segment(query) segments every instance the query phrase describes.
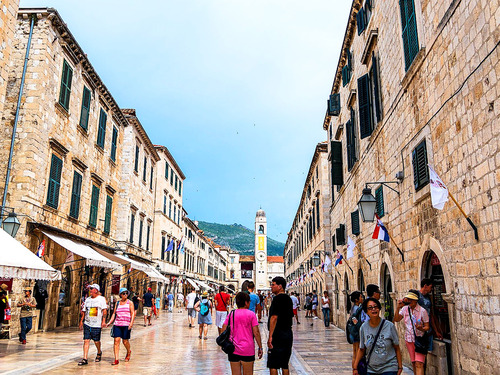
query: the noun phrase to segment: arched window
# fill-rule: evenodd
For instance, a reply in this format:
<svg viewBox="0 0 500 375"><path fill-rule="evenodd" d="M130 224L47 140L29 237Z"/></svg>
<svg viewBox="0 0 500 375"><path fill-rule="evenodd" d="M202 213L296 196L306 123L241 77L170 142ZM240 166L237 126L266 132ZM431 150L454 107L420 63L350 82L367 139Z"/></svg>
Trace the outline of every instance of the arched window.
<svg viewBox="0 0 500 375"><path fill-rule="evenodd" d="M359 291L363 292L365 291L365 287L364 278L363 272L361 268L359 268L358 271L358 279L357 279Z"/></svg>
<svg viewBox="0 0 500 375"><path fill-rule="evenodd" d="M392 321L394 314L394 310L393 301L390 295L392 291L392 282L389 267L384 263L383 270L383 285L382 289L384 297L384 302L383 300L384 308L384 316L386 320Z"/></svg>
<svg viewBox="0 0 500 375"><path fill-rule="evenodd" d="M336 275L335 278L335 303L336 309L339 309L339 290L338 279Z"/></svg>
<svg viewBox="0 0 500 375"><path fill-rule="evenodd" d="M259 225L259 234L265 234L264 231L264 225Z"/></svg>
<svg viewBox="0 0 500 375"><path fill-rule="evenodd" d="M101 269L99 277L99 281L100 291L102 296L106 297L107 276L107 275L104 270L105 269Z"/></svg>
<svg viewBox="0 0 500 375"><path fill-rule="evenodd" d="M349 292L349 283L348 276L347 272L345 272L344 279L344 288L346 292L346 300L345 304L346 308L346 313L349 314L352 306L351 304Z"/></svg>
<svg viewBox="0 0 500 375"><path fill-rule="evenodd" d="M58 308L56 322L56 326L61 326L63 321L63 317L64 315L63 310L66 306L70 306L71 300L71 289L72 281L71 279L72 275L70 266L66 266L62 274L61 282L60 286L58 302Z"/></svg>

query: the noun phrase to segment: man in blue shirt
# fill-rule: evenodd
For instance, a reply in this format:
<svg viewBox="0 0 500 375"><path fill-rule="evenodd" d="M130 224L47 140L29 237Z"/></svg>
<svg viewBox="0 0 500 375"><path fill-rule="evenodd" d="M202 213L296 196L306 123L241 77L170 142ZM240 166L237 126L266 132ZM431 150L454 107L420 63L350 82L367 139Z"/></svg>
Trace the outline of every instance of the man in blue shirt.
<svg viewBox="0 0 500 375"><path fill-rule="evenodd" d="M251 280L248 284L248 291L250 295L250 303L249 310L254 311L252 312L256 313L256 309L257 305L260 305L260 299L254 292L255 287L255 283L252 281Z"/></svg>
<svg viewBox="0 0 500 375"><path fill-rule="evenodd" d="M170 312L172 313L173 311L174 297L171 291L168 294L168 312Z"/></svg>
<svg viewBox="0 0 500 375"><path fill-rule="evenodd" d="M154 302L154 298L152 293L151 292L151 288L148 288L146 293L143 296L143 308L144 322L144 326L146 326L146 324L151 325L152 307Z"/></svg>

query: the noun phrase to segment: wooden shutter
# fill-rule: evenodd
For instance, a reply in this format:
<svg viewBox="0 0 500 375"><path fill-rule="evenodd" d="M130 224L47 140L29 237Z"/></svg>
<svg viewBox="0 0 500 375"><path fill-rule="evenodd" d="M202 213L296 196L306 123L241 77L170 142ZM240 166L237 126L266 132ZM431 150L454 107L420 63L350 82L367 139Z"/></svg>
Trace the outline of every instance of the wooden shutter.
<svg viewBox="0 0 500 375"><path fill-rule="evenodd" d="M165 258L165 236L162 236L161 245L161 259L164 260Z"/></svg>
<svg viewBox="0 0 500 375"><path fill-rule="evenodd" d="M379 217L383 217L385 214L384 205L383 186L381 186L375 190L376 208L376 213L377 213Z"/></svg>
<svg viewBox="0 0 500 375"><path fill-rule="evenodd" d="M402 35L404 48L405 68L407 71L412 63L419 50L417 27L416 20L415 9L413 0L399 0L400 8L402 28Z"/></svg>
<svg viewBox="0 0 500 375"><path fill-rule="evenodd" d="M118 134L118 129L115 127L113 127L112 140L111 148L111 152L110 156L112 161L116 161L117 142Z"/></svg>
<svg viewBox="0 0 500 375"><path fill-rule="evenodd" d="M129 241L132 245L134 241L134 236L135 218L135 214L133 213L132 212L131 217L130 235Z"/></svg>
<svg viewBox="0 0 500 375"><path fill-rule="evenodd" d="M146 181L147 169L147 156L144 156L144 160L143 173L143 179L144 183Z"/></svg>
<svg viewBox="0 0 500 375"><path fill-rule="evenodd" d="M372 54L372 64L371 71L373 92L375 104L375 110L377 124L381 119L382 114L381 111L381 98L379 85L379 81L378 66L376 57Z"/></svg>
<svg viewBox="0 0 500 375"><path fill-rule="evenodd" d="M149 246L150 230L151 228L149 224L147 227L146 242L146 250L149 250Z"/></svg>
<svg viewBox="0 0 500 375"><path fill-rule="evenodd" d="M340 93L335 93L331 95L330 94L330 99L328 101L328 114L332 116L339 116L341 107L340 102Z"/></svg>
<svg viewBox="0 0 500 375"><path fill-rule="evenodd" d="M53 154L51 160L51 166L49 175L49 179L47 201L47 205L53 208L57 209L58 205L59 192L60 188L60 184L62 172L62 161L60 158Z"/></svg>
<svg viewBox="0 0 500 375"><path fill-rule="evenodd" d="M427 156L426 148L426 144L425 140L418 144L412 153L413 170L414 178L414 183L416 192L429 183L429 176Z"/></svg>
<svg viewBox="0 0 500 375"><path fill-rule="evenodd" d="M364 7L360 8L356 16L357 24L357 30L359 36L365 29L366 27L366 17Z"/></svg>
<svg viewBox="0 0 500 375"><path fill-rule="evenodd" d="M360 230L359 211L357 210L351 213L351 224L352 234L354 235L358 235L360 234Z"/></svg>
<svg viewBox="0 0 500 375"><path fill-rule="evenodd" d="M179 179L179 190L178 192L180 197L182 194L182 180Z"/></svg>
<svg viewBox="0 0 500 375"><path fill-rule="evenodd" d="M135 157L134 166L134 171L137 172L138 172L138 167L139 151L139 147L140 146L136 145Z"/></svg>
<svg viewBox="0 0 500 375"><path fill-rule="evenodd" d="M142 247L142 242L143 228L144 220L141 219L140 221L139 228L139 239L138 246L141 247Z"/></svg>
<svg viewBox="0 0 500 375"><path fill-rule="evenodd" d="M73 71L70 65L69 65L65 59L63 62L63 67L61 83L60 91L59 104L68 111L69 109L69 104L71 91L71 87Z"/></svg>
<svg viewBox="0 0 500 375"><path fill-rule="evenodd" d="M153 187L153 185L154 169L152 165L150 168L150 188L152 191Z"/></svg>
<svg viewBox="0 0 500 375"><path fill-rule="evenodd" d="M79 215L80 201L81 193L82 177L79 173L75 171L74 174L72 190L70 209L70 216L76 219L78 219Z"/></svg>
<svg viewBox="0 0 500 375"><path fill-rule="evenodd" d="M340 224L338 228L336 228L336 231L337 245L345 245L345 226L344 224Z"/></svg>
<svg viewBox="0 0 500 375"><path fill-rule="evenodd" d="M362 139L369 137L372 133L373 128L372 125L372 113L370 89L370 81L369 76L370 75L366 74L358 79L358 95L359 115L360 137Z"/></svg>
<svg viewBox="0 0 500 375"><path fill-rule="evenodd" d="M331 176L332 192L334 184L335 185L339 186L343 185L343 172L342 149L342 142L338 141L331 141Z"/></svg>
<svg viewBox="0 0 500 375"><path fill-rule="evenodd" d="M104 149L105 141L106 125L107 119L107 115L105 111L101 108L100 112L99 121L98 133L97 144L99 146Z"/></svg>
<svg viewBox="0 0 500 375"><path fill-rule="evenodd" d="M169 167L168 162L165 162L165 177L168 181L169 175Z"/></svg>
<svg viewBox="0 0 500 375"><path fill-rule="evenodd" d="M355 123L354 112L355 111L351 110L351 119L347 121L346 126L347 149L348 171L351 171L357 159L356 144L355 127Z"/></svg>
<svg viewBox="0 0 500 375"><path fill-rule="evenodd" d="M96 228L97 224L98 209L99 199L100 190L97 186L93 185L92 186L91 205L90 209L89 226Z"/></svg>
<svg viewBox="0 0 500 375"><path fill-rule="evenodd" d="M109 234L110 232L111 221L112 211L112 207L113 199L112 197L108 195L106 201L105 221L104 226L104 233L105 233Z"/></svg>
<svg viewBox="0 0 500 375"><path fill-rule="evenodd" d="M84 87L82 99L82 103L80 121L79 125L86 131L87 131L88 127L89 115L90 107L91 95L91 91L86 87Z"/></svg>

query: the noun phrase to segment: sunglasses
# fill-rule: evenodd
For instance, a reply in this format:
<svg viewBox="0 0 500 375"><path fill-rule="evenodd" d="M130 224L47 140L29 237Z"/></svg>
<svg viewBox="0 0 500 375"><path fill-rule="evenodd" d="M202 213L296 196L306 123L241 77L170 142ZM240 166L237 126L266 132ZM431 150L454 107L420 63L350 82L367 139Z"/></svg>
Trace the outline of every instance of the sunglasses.
<svg viewBox="0 0 500 375"><path fill-rule="evenodd" d="M367 310L379 310L379 307L377 306L369 306L368 305Z"/></svg>

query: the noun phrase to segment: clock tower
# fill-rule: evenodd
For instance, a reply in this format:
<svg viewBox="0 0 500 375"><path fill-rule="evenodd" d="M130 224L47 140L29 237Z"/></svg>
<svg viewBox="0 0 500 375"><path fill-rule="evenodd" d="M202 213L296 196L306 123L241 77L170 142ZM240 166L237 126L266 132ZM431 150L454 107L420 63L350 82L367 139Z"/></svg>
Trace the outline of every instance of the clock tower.
<svg viewBox="0 0 500 375"><path fill-rule="evenodd" d="M270 285L268 280L267 263L267 221L265 213L261 208L256 214L255 225L255 278L256 290L270 289Z"/></svg>

